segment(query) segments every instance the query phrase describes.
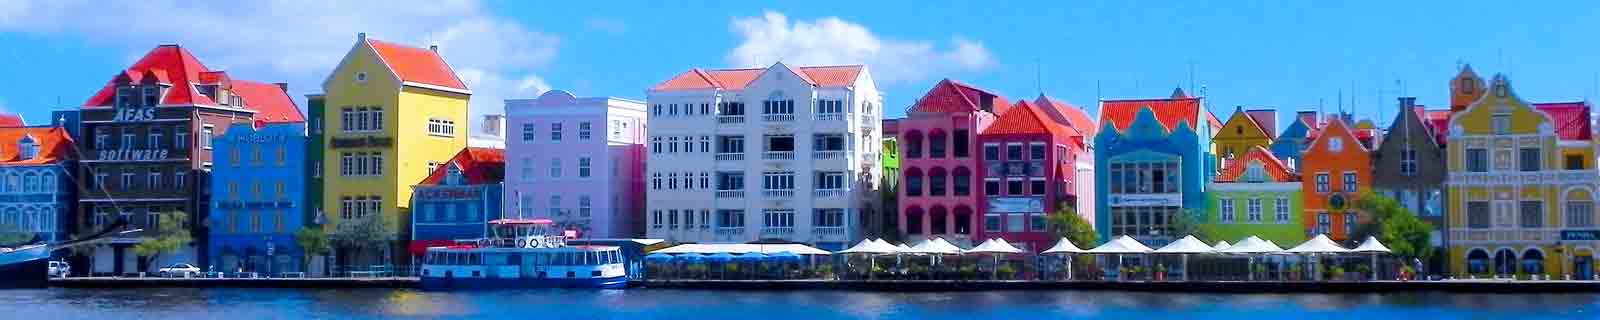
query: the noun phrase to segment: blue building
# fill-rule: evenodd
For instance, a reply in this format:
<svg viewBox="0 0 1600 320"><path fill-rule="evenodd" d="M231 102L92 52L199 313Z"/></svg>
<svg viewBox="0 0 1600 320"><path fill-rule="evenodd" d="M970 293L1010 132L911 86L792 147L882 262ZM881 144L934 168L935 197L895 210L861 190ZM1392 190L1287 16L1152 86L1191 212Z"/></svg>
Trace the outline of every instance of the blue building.
<svg viewBox="0 0 1600 320"><path fill-rule="evenodd" d="M1314 111L1300 111L1296 116L1274 141L1269 148L1273 155L1283 161L1286 167L1294 172L1298 172L1305 147L1315 136L1318 114Z"/></svg>
<svg viewBox="0 0 1600 320"><path fill-rule="evenodd" d="M422 181L413 187L410 239L408 250L414 259L425 253L427 247L453 244L457 240L474 240L488 236L488 221L502 218L502 199L505 163L503 149L469 147L462 150L448 161L438 166Z"/></svg>
<svg viewBox="0 0 1600 320"><path fill-rule="evenodd" d="M1095 138L1096 206L1095 227L1101 238L1108 241L1116 236L1127 235L1153 247L1165 244L1182 236L1171 234L1172 222L1188 208L1205 208L1204 187L1215 171L1215 158L1210 140L1221 124L1203 106L1199 98L1184 97L1180 93L1169 99L1121 100L1102 101L1101 118L1102 128ZM1195 215L1205 214L1196 210Z"/></svg>
<svg viewBox="0 0 1600 320"><path fill-rule="evenodd" d="M214 140L213 167L211 186L211 209L206 223L210 231L207 255L218 271L241 271L276 275L286 272L302 272L304 255L294 239L294 233L305 225L308 212L304 202L306 164L303 160L306 146L306 128L303 122L234 124L219 138Z"/></svg>
<svg viewBox="0 0 1600 320"><path fill-rule="evenodd" d="M76 159L72 140L64 127L2 127L0 131L0 233L26 235L24 242L55 242L65 240L72 229L77 189L70 179L70 172L66 170L72 167ZM0 247L14 246L22 243L0 243Z"/></svg>

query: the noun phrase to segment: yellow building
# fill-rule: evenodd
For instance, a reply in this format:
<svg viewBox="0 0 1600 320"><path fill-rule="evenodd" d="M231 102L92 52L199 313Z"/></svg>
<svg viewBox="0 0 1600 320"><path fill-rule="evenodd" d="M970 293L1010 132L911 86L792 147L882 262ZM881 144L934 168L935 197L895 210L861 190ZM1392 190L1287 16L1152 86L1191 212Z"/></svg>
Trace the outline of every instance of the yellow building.
<svg viewBox="0 0 1600 320"><path fill-rule="evenodd" d="M361 33L357 42L323 83L325 107L322 123L313 125L312 130L323 134L324 149L320 173L324 175L323 208L318 208L325 230L335 235L352 232L359 224L343 223L376 214L384 225L388 245L381 248L335 248L340 265L361 265L382 260L406 263L403 251L404 240L409 238L410 187L423 179L437 165L446 161L467 145L468 102L471 92L436 51L437 47L417 48L371 39Z"/></svg>
<svg viewBox="0 0 1600 320"><path fill-rule="evenodd" d="M1505 75L1496 75L1480 97L1452 116L1449 127L1447 196L1449 216L1446 241L1451 270L1459 277L1474 276L1575 278L1592 279L1594 246L1600 237L1594 214L1597 173L1594 161L1594 143L1589 123L1589 105L1583 102L1569 103L1529 104L1518 98ZM1468 69L1452 83L1453 90L1479 83Z"/></svg>
<svg viewBox="0 0 1600 320"><path fill-rule="evenodd" d="M1235 111L1223 125L1221 130L1216 133L1213 139L1214 144L1220 158L1227 159L1242 156L1252 148L1258 146L1269 148L1274 138L1274 133L1277 129L1275 124L1276 116L1275 110L1269 109L1246 111L1237 107Z"/></svg>

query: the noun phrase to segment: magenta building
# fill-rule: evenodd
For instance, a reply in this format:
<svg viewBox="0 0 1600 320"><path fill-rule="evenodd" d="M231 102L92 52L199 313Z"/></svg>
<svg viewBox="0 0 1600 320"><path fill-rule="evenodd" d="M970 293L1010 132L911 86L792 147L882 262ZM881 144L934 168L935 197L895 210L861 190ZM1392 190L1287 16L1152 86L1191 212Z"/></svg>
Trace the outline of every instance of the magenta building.
<svg viewBox="0 0 1600 320"><path fill-rule="evenodd" d="M907 110L907 117L899 122L897 130L901 163L898 225L901 233L908 242L935 237L942 237L958 245L970 245L982 239L978 228L984 204L981 192L974 183L981 168L978 135L1009 107L1006 99L991 92L945 78Z"/></svg>
<svg viewBox="0 0 1600 320"><path fill-rule="evenodd" d="M565 229L578 231L585 238L635 238L643 236L644 184L642 178L645 167L646 110L642 102L614 97L577 97L565 91L551 90L536 99L515 99L506 101L506 179L504 197L505 216L509 218L549 218Z"/></svg>
<svg viewBox="0 0 1600 320"><path fill-rule="evenodd" d="M1077 127L1092 128L1092 123L1081 122L1075 127L1072 120L1088 121L1088 116L1076 108L1041 96L1035 103L1020 101L1013 105L980 134L980 161L983 165L978 178L982 183L982 225L978 232L980 238L1002 238L1028 251L1037 252L1053 245L1056 240L1048 231L1047 216L1064 206L1080 209L1093 206L1079 205L1084 193L1092 194L1092 188L1078 183L1092 183L1092 161L1083 133ZM1086 172L1089 177L1079 177Z"/></svg>

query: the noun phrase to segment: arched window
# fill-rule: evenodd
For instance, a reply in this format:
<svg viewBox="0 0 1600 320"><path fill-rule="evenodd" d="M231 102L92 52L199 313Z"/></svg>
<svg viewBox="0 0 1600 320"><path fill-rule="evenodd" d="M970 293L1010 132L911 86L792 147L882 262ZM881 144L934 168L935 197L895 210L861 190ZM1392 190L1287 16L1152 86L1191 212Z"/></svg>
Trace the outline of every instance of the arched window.
<svg viewBox="0 0 1600 320"><path fill-rule="evenodd" d="M39 147L35 140L30 137L24 136L19 143L19 160L30 160L38 157Z"/></svg>
<svg viewBox="0 0 1600 320"><path fill-rule="evenodd" d="M1521 261L1521 269L1523 273L1535 275L1544 273L1543 262L1544 264L1544 258L1542 252L1530 248L1524 252Z"/></svg>
<svg viewBox="0 0 1600 320"><path fill-rule="evenodd" d="M21 187L21 176L15 173L12 173L7 175L5 183L6 183L6 189L10 190L10 192L25 192Z"/></svg>
<svg viewBox="0 0 1600 320"><path fill-rule="evenodd" d="M946 133L940 130L935 130L930 133L928 138L929 158L945 158L946 156L947 143L948 139Z"/></svg>
<svg viewBox="0 0 1600 320"><path fill-rule="evenodd" d="M24 174L23 191L26 193L30 193L39 192L38 187L38 179L37 175L33 172L28 172Z"/></svg>
<svg viewBox="0 0 1600 320"><path fill-rule="evenodd" d="M942 168L935 167L929 171L929 187L928 196L943 196L947 195L947 190L948 186L947 181L947 172Z"/></svg>
<svg viewBox="0 0 1600 320"><path fill-rule="evenodd" d="M909 197L921 196L923 192L923 180L922 171L919 169L914 167L906 170L906 178L905 195Z"/></svg>
<svg viewBox="0 0 1600 320"><path fill-rule="evenodd" d="M954 233L958 235L972 235L972 230L971 230L973 210L967 206L963 205L955 208L954 211L955 228Z"/></svg>
<svg viewBox="0 0 1600 320"><path fill-rule="evenodd" d="M945 234L949 232L948 228L948 212L944 206L935 206L929 211L930 229L930 234Z"/></svg>
<svg viewBox="0 0 1600 320"><path fill-rule="evenodd" d="M1489 272L1488 262L1489 256L1487 252L1481 249L1474 249L1467 255L1468 267L1468 272L1475 275L1486 274Z"/></svg>
<svg viewBox="0 0 1600 320"><path fill-rule="evenodd" d="M971 193L971 171L965 167L959 167L954 170L952 175L953 179L953 194L956 196L969 196Z"/></svg>
<svg viewBox="0 0 1600 320"><path fill-rule="evenodd" d="M57 191L56 186L56 178L54 172L46 171L42 176L40 184L41 188L40 192L53 193Z"/></svg>
<svg viewBox="0 0 1600 320"><path fill-rule="evenodd" d="M909 235L919 235L924 233L923 216L923 211L920 207L914 206L906 208L905 215L905 224L902 229Z"/></svg>
<svg viewBox="0 0 1600 320"><path fill-rule="evenodd" d="M1505 275L1515 274L1517 269L1517 261L1515 253L1509 249L1500 249L1495 254L1494 258L1496 274Z"/></svg>
<svg viewBox="0 0 1600 320"><path fill-rule="evenodd" d="M38 209L30 207L24 210L22 215L21 220L18 224L21 229L34 232L44 231L40 227L44 225L42 218L38 214Z"/></svg>
<svg viewBox="0 0 1600 320"><path fill-rule="evenodd" d="M902 146L904 153L904 157L913 159L922 157L923 148L921 132L913 130L914 131L909 131L904 135L905 140Z"/></svg>

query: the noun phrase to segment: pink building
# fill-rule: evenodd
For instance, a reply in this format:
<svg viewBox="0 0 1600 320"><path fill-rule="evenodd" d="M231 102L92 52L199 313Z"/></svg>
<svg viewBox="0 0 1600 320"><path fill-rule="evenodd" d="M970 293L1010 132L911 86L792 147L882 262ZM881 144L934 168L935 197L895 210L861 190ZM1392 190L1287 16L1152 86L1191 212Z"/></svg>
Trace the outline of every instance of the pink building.
<svg viewBox="0 0 1600 320"><path fill-rule="evenodd" d="M642 102L612 97L593 97L579 98L562 90L552 90L535 99L506 100L507 126L505 170L504 215L509 218L549 218L570 229L579 230L588 238L634 238L643 236L643 210L645 193L643 179L645 152L643 142L646 136L646 109Z"/></svg>
<svg viewBox="0 0 1600 320"><path fill-rule="evenodd" d="M982 186L982 228L977 232L980 238L1002 238L1026 250L1036 252L1052 245L1056 241L1047 228L1047 216L1062 206L1081 208L1078 202L1081 187L1077 185L1079 164L1080 159L1089 158L1084 143L1084 134L1069 124L1071 116L1082 115L1081 110L1041 97L1040 104L1019 101L984 130L980 136L980 160L983 165L978 173ZM1067 117L1053 117L1052 112L1064 113Z"/></svg>
<svg viewBox="0 0 1600 320"><path fill-rule="evenodd" d="M1006 99L988 91L946 79L937 84L907 111L907 118L900 121L897 128L901 163L898 225L902 234L909 243L925 238L942 237L959 245L969 245L979 236L977 228L983 206L981 190L972 185L980 167L977 135L1009 107Z"/></svg>

